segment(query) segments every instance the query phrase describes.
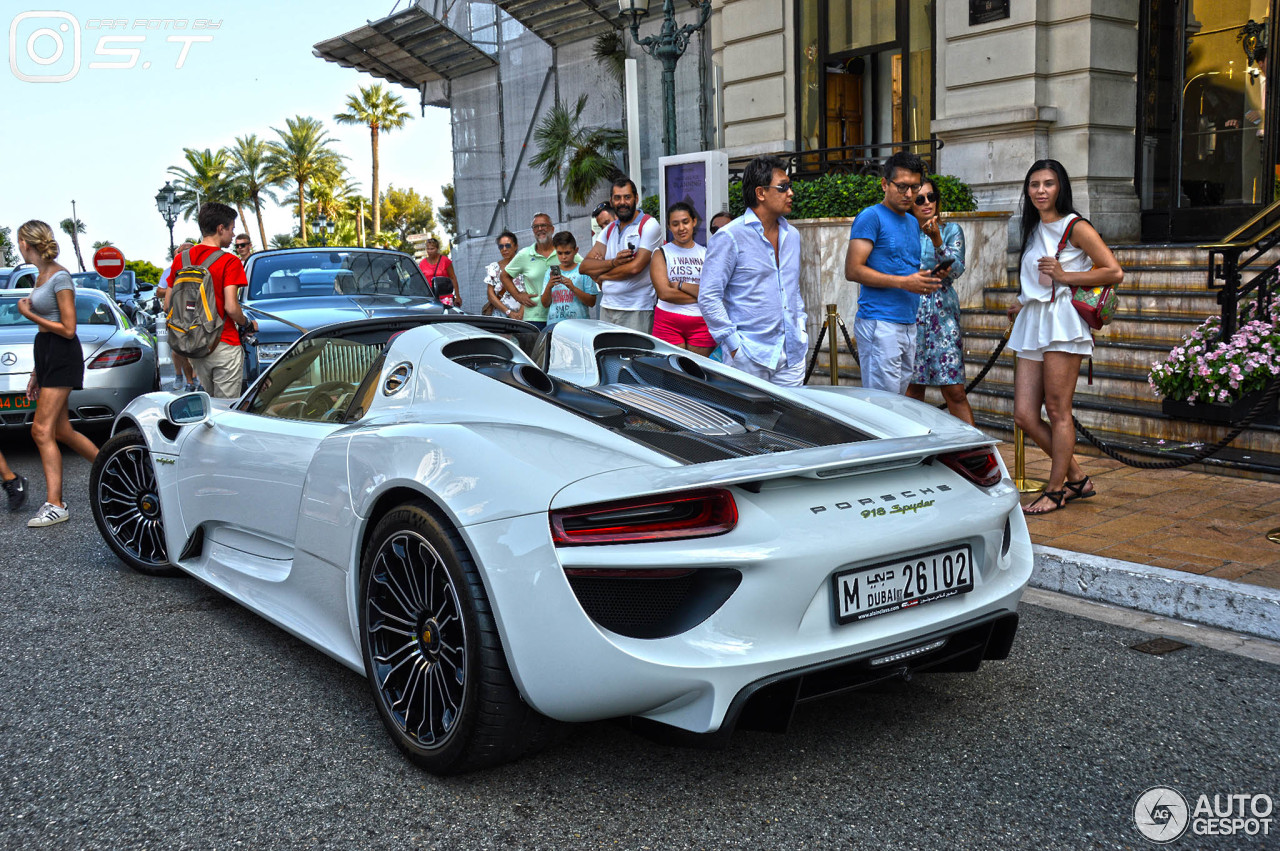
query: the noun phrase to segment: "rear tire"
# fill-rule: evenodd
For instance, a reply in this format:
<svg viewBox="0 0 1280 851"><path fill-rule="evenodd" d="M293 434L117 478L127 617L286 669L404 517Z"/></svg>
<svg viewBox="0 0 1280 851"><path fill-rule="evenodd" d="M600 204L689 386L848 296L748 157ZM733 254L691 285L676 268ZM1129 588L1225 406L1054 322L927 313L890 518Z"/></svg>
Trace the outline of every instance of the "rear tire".
<svg viewBox="0 0 1280 851"><path fill-rule="evenodd" d="M398 506L378 521L362 560L359 603L362 652L375 705L393 741L412 762L437 775L455 774L512 761L544 745L557 725L524 703L511 677L486 593L478 569L457 532L437 518L428 504L415 502Z"/></svg>
<svg viewBox="0 0 1280 851"><path fill-rule="evenodd" d="M153 464L145 439L137 429L128 429L112 437L101 447L90 472L90 503L93 516L102 537L117 556L135 571L152 576L174 576L182 573L170 563L165 544L163 520Z"/></svg>

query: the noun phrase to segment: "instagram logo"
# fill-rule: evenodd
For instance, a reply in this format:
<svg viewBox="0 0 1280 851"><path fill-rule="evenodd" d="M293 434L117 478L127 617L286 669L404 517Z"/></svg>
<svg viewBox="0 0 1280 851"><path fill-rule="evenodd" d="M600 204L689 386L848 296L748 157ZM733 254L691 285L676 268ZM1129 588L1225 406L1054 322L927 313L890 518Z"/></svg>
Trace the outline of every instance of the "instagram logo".
<svg viewBox="0 0 1280 851"><path fill-rule="evenodd" d="M31 11L20 13L12 20L9 31L10 69L17 79L24 82L45 83L63 82L72 79L80 70L81 41L80 24L74 15L61 11Z"/></svg>

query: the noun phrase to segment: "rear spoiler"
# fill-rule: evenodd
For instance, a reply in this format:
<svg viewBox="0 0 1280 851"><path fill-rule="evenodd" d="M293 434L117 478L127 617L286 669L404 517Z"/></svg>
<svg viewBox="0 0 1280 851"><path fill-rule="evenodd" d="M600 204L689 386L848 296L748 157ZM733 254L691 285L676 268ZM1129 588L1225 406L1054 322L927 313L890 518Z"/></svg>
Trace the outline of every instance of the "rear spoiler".
<svg viewBox="0 0 1280 851"><path fill-rule="evenodd" d="M998 444L996 440L966 427L958 430L797 450L781 454L745 457L677 467L636 466L594 475L569 484L552 498L551 509L695 488L736 485L748 487L769 480L789 478L825 479L864 474L917 465L940 454Z"/></svg>

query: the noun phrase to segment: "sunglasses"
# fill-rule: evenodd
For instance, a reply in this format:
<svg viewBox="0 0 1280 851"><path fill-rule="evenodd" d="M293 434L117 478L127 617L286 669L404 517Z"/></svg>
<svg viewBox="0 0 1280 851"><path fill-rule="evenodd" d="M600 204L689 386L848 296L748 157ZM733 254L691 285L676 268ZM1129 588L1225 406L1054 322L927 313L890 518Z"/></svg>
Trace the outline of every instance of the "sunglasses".
<svg viewBox="0 0 1280 851"><path fill-rule="evenodd" d="M931 192L927 193L922 193L917 195L914 200L915 205L920 206L924 205L926 203L936 203L939 198L939 194L936 192Z"/></svg>
<svg viewBox="0 0 1280 851"><path fill-rule="evenodd" d="M513 243L503 242L498 244L498 248L502 250L506 250L513 249L516 247Z"/></svg>
<svg viewBox="0 0 1280 851"><path fill-rule="evenodd" d="M791 181L787 181L777 185L772 185L769 187L783 194L784 194L792 190L793 187Z"/></svg>
<svg viewBox="0 0 1280 851"><path fill-rule="evenodd" d="M250 247L250 243L236 243L235 246L237 248L246 248Z"/></svg>

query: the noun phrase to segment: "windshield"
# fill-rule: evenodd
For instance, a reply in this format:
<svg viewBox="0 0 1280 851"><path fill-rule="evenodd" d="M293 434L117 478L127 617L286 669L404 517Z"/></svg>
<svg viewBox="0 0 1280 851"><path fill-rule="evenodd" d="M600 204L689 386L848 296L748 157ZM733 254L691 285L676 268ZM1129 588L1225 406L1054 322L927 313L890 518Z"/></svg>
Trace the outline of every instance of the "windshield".
<svg viewBox="0 0 1280 851"><path fill-rule="evenodd" d="M435 298L434 294L417 267L409 257L401 254L344 250L340 251L318 250L259 257L254 260L249 285L249 300L332 295L370 294Z"/></svg>
<svg viewBox="0 0 1280 851"><path fill-rule="evenodd" d="M117 324L116 316L109 305L99 297L89 295L77 294L76 299L77 324L98 326L107 325L113 326ZM30 326L35 325L18 311L18 298L0 298L0 327Z"/></svg>
<svg viewBox="0 0 1280 851"><path fill-rule="evenodd" d="M80 272L71 275L76 286L109 293L110 281L94 272ZM129 294L134 292L134 272L126 270L115 280L116 294Z"/></svg>

